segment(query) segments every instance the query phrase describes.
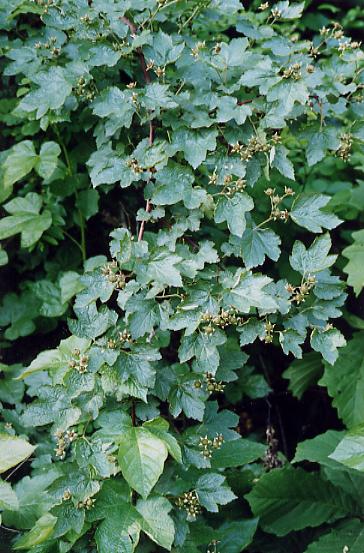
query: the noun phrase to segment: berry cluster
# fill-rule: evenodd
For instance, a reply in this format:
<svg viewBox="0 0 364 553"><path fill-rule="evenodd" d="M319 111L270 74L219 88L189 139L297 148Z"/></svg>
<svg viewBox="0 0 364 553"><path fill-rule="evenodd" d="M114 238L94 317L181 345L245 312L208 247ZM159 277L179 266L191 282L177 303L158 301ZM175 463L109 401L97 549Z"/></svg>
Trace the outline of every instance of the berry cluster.
<svg viewBox="0 0 364 553"><path fill-rule="evenodd" d="M129 159L126 164L134 173L139 174L143 173L143 168L141 167L136 159ZM137 93L134 92L132 96L133 103L135 103L135 101L137 98Z"/></svg>
<svg viewBox="0 0 364 553"><path fill-rule="evenodd" d="M208 312L204 313L201 318L201 323L203 326L203 332L208 335L211 334L218 328L224 329L228 326L234 325L234 326L242 324L243 318L237 315L238 311L232 307L227 309L221 309L219 313L215 315Z"/></svg>
<svg viewBox="0 0 364 553"><path fill-rule="evenodd" d="M204 374L205 378L205 384L207 392L211 394L215 392L223 392L225 387L225 385L221 382L223 381L217 381L213 375L211 375L213 374L208 372Z"/></svg>
<svg viewBox="0 0 364 553"><path fill-rule="evenodd" d="M42 48L43 48L50 51L52 55L56 57L60 55L61 51L62 50L54 45L57 41L56 37L50 37L48 41L48 42L41 43L43 42L36 42L34 46L38 51Z"/></svg>
<svg viewBox="0 0 364 553"><path fill-rule="evenodd" d="M132 342L132 338L130 333L125 329L118 334L117 338L112 338L108 339L107 344L108 349L115 349L120 348L126 343L130 343Z"/></svg>
<svg viewBox="0 0 364 553"><path fill-rule="evenodd" d="M78 437L77 432L72 430L68 430L64 433L60 432L56 432L55 436L57 441L57 445L55 449L54 449L56 457L63 461L66 455L66 451L74 440Z"/></svg>
<svg viewBox="0 0 364 553"><path fill-rule="evenodd" d="M243 161L247 161L251 159L255 154L261 152L266 153L270 151L271 145L261 138L254 136L249 139L247 146L243 145L238 142L232 147L232 153L238 153Z"/></svg>
<svg viewBox="0 0 364 553"><path fill-rule="evenodd" d="M195 519L202 511L198 496L196 490L191 490L193 491L183 493L182 496L178 497L175 502L177 507L185 510L190 518Z"/></svg>
<svg viewBox="0 0 364 553"><path fill-rule="evenodd" d="M301 65L300 63L296 63L283 70L282 78L287 79L291 78L296 81L301 79L302 78Z"/></svg>
<svg viewBox="0 0 364 553"><path fill-rule="evenodd" d="M93 87L92 82L87 82L85 78L86 77L81 76L77 81L76 85L73 90L76 96L82 99L90 101L94 99L96 92Z"/></svg>
<svg viewBox="0 0 364 553"><path fill-rule="evenodd" d="M68 366L73 369L77 370L80 374L86 373L87 371L89 359L88 355L83 354L82 356L80 350L77 348L73 350L72 355L73 355L72 359L68 362Z"/></svg>
<svg viewBox="0 0 364 553"><path fill-rule="evenodd" d="M264 466L267 471L269 471L275 468L279 468L283 465L282 461L278 457L278 441L275 437L275 432L274 428L270 425L268 425L266 430L266 434L267 448L263 461Z"/></svg>
<svg viewBox="0 0 364 553"><path fill-rule="evenodd" d="M310 292L316 283L316 279L314 275L308 275L307 279L303 281L300 286L296 287L290 284L287 285L286 289L291 295L290 301L295 302L298 306L305 301L306 296L308 296Z"/></svg>
<svg viewBox="0 0 364 553"><path fill-rule="evenodd" d="M84 509L88 510L92 509L94 505L96 500L90 497L89 497L84 500L79 502L78 501L77 508L80 509Z"/></svg>
<svg viewBox="0 0 364 553"><path fill-rule="evenodd" d="M110 283L117 289L123 289L126 283L125 276L121 271L118 271L118 263L114 260L105 265L102 269L102 273L108 281Z"/></svg>
<svg viewBox="0 0 364 553"><path fill-rule="evenodd" d="M275 193L275 189L271 188L267 188L264 193L270 198L271 206L271 214L268 220L282 220L286 222L289 218L289 213L287 209L281 209L280 206L281 202L286 198L295 194L295 192L289 187L285 186L284 193L281 197Z"/></svg>
<svg viewBox="0 0 364 553"><path fill-rule="evenodd" d="M218 433L211 441L207 435L200 437L199 442L199 447L201 450L201 454L206 458L211 458L214 450L219 450L224 442L224 438L223 435Z"/></svg>
<svg viewBox="0 0 364 553"><path fill-rule="evenodd" d="M201 41L196 43L195 47L191 49L191 55L196 59L199 57L200 51L204 49L206 46L206 45L205 41Z"/></svg>
<svg viewBox="0 0 364 553"><path fill-rule="evenodd" d="M346 133L341 135L340 140L340 146L336 153L336 155L342 159L343 161L347 161L350 159L352 144L353 143L352 136L350 133Z"/></svg>

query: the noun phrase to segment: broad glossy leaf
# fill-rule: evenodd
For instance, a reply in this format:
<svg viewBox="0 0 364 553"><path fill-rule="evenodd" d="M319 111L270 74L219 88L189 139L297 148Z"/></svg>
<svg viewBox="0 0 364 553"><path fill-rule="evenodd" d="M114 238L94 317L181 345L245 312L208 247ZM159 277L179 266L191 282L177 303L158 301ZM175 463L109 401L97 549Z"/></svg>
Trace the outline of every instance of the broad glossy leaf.
<svg viewBox="0 0 364 553"><path fill-rule="evenodd" d="M123 475L131 487L137 491L143 498L147 498L163 472L164 464L168 454L167 448L164 442L145 428L138 427L132 428L121 437L118 458L119 464Z"/></svg>
<svg viewBox="0 0 364 553"><path fill-rule="evenodd" d="M0 433L0 474L15 466L29 457L36 448L32 445L27 441L19 437L3 433Z"/></svg>
<svg viewBox="0 0 364 553"><path fill-rule="evenodd" d="M355 504L351 498L329 482L322 479L316 474L287 466L281 469L276 469L262 476L252 490L246 497L255 516L259 516L263 529L276 535L281 536L285 535L292 531L310 527L315 527L327 522L331 522L353 512Z"/></svg>

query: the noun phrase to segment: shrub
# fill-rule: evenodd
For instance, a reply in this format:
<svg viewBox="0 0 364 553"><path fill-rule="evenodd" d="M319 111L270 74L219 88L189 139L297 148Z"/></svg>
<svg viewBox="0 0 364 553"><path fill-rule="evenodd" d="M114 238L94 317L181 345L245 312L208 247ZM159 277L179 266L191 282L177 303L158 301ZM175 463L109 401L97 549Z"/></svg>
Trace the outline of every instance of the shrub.
<svg viewBox="0 0 364 553"><path fill-rule="evenodd" d="M0 313L5 351L0 396L2 402L0 508L5 529L16 532L12 548L37 553L125 553L170 550L183 553L298 552L341 551L355 553L364 548L363 503L364 433L359 427L364 423L362 336L363 321L353 313L341 314L346 297L342 271L358 295L363 287L363 231L355 232L363 205L363 149L363 55L359 44L346 36L339 22L328 25L310 40L300 38L303 4L284 1L244 11L239 0L62 0L17 0L1 4L3 86L0 111L4 126L0 192L4 215L0 223L1 257L6 283ZM313 422L308 430L293 420L301 408ZM281 396L287 382L292 401L282 416ZM312 390L317 394L312 408L300 398Z"/></svg>

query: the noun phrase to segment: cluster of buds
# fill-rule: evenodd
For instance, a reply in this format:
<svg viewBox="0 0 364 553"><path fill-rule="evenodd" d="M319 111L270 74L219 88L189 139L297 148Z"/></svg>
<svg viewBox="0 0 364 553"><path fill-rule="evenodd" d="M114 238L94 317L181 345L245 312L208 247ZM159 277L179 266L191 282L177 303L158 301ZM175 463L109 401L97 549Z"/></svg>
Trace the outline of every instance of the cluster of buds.
<svg viewBox="0 0 364 553"><path fill-rule="evenodd" d="M138 92L133 92L131 98L133 104L136 105L137 105L139 101L139 97ZM136 160L131 160L134 161L136 163L137 163ZM133 170L136 170L133 168L132 166ZM138 171L135 171L135 172L139 172ZM140 172L142 172L143 171L139 171Z"/></svg>
<svg viewBox="0 0 364 553"><path fill-rule="evenodd" d="M117 339L113 338L108 339L107 344L108 349L115 349L120 348L126 343L130 343L132 342L132 338L130 332L125 329L123 331L119 332Z"/></svg>
<svg viewBox="0 0 364 553"><path fill-rule="evenodd" d="M237 192L241 191L245 188L246 184L246 180L239 178L235 181L232 180L232 176L227 174L224 178L224 187L223 192L226 196L230 197L234 196Z"/></svg>
<svg viewBox="0 0 364 553"><path fill-rule="evenodd" d="M273 8L271 11L271 13L272 17L276 20L281 18L282 14L282 12L277 8Z"/></svg>
<svg viewBox="0 0 364 553"><path fill-rule="evenodd" d="M127 161L127 165L134 173L139 174L143 173L143 169L139 164L137 160L133 158L132 158Z"/></svg>
<svg viewBox="0 0 364 553"><path fill-rule="evenodd" d="M223 329L230 325L234 325L234 326L242 324L243 318L237 315L238 311L233 307L226 309L221 309L219 313L215 315L208 312L206 312L201 316L203 328L204 333L209 335L215 332L216 328L221 328Z"/></svg>
<svg viewBox="0 0 364 553"><path fill-rule="evenodd" d="M266 435L267 449L263 461L264 466L267 471L269 471L275 468L278 468L282 466L282 461L278 457L278 441L275 437L275 432L274 428L269 424L266 430Z"/></svg>
<svg viewBox="0 0 364 553"><path fill-rule="evenodd" d="M102 269L102 273L107 280L117 289L124 289L126 281L125 276L121 271L118 271L118 263L114 260L106 264Z"/></svg>
<svg viewBox="0 0 364 553"><path fill-rule="evenodd" d="M247 146L243 145L238 142L232 148L232 153L238 153L243 161L247 161L251 159L255 154L261 152L265 153L270 151L271 147L269 143L262 139L254 136L249 139Z"/></svg>
<svg viewBox="0 0 364 553"><path fill-rule="evenodd" d="M289 218L289 214L288 210L279 208L281 203L285 198L295 195L295 193L292 188L285 186L284 193L282 196L275 193L275 189L271 188L267 188L264 193L270 198L271 206L271 212L270 219L274 220L274 221L278 220L282 220L285 222L287 222Z"/></svg>
<svg viewBox="0 0 364 553"><path fill-rule="evenodd" d="M96 500L90 497L89 497L84 500L79 502L78 501L77 508L80 509L84 509L88 510L92 509L94 505Z"/></svg>
<svg viewBox="0 0 364 553"><path fill-rule="evenodd" d="M40 42L36 42L34 46L36 50L41 50L39 49L43 48L50 51L52 55L56 57L60 55L61 49L55 46L55 45L57 41L56 37L50 37L48 41L44 43Z"/></svg>
<svg viewBox="0 0 364 553"><path fill-rule="evenodd" d="M200 41L196 43L195 47L191 49L191 55L196 59L199 57L200 51L204 49L206 46L206 45L205 41Z"/></svg>
<svg viewBox="0 0 364 553"><path fill-rule="evenodd" d="M207 435L200 437L199 442L199 448L201 449L201 453L204 457L208 459L212 457L213 451L220 449L224 442L224 438L222 434L217 434L213 439L214 440L210 440Z"/></svg>
<svg viewBox="0 0 364 553"><path fill-rule="evenodd" d="M273 336L275 324L271 323L270 321L266 321L265 326L265 334L263 339L266 344L268 344L273 342Z"/></svg>
<svg viewBox="0 0 364 553"><path fill-rule="evenodd" d="M352 141L352 136L350 133L346 133L341 135L340 140L340 146L338 150L336 151L336 155L342 159L344 161L348 161L350 158L351 151L353 139Z"/></svg>
<svg viewBox="0 0 364 553"><path fill-rule="evenodd" d="M216 392L223 392L225 387L225 386L222 381L217 381L213 375L212 373L206 372L204 376L205 380L205 383L206 391L210 393L210 394Z"/></svg>
<svg viewBox="0 0 364 553"><path fill-rule="evenodd" d="M56 457L63 461L66 455L66 451L71 444L77 437L77 432L72 430L68 430L64 433L60 432L56 432L55 437L57 441L57 445L55 449L54 449Z"/></svg>
<svg viewBox="0 0 364 553"><path fill-rule="evenodd" d="M86 373L87 371L89 359L88 355L82 354L78 348L77 348L73 350L72 355L72 359L68 362L68 366L72 369L78 370L77 371L81 374Z"/></svg>
<svg viewBox="0 0 364 553"><path fill-rule="evenodd" d="M301 79L302 78L301 65L300 63L296 63L283 70L283 74L282 75L284 79L287 79L292 78L292 79L297 81Z"/></svg>
<svg viewBox="0 0 364 553"><path fill-rule="evenodd" d="M201 512L201 507L197 493L194 489L193 491L183 493L181 496L176 499L176 506L180 508L185 510L190 518L195 519Z"/></svg>
<svg viewBox="0 0 364 553"><path fill-rule="evenodd" d="M308 296L310 292L316 283L316 279L314 275L308 275L307 279L303 281L300 286L296 287L290 284L287 285L286 289L292 296L290 301L295 302L298 306L305 301L306 296Z"/></svg>
<svg viewBox="0 0 364 553"><path fill-rule="evenodd" d="M81 23L88 25L92 24L91 23L91 19L89 15L87 14L86 14L82 16L81 15L79 19Z"/></svg>
<svg viewBox="0 0 364 553"><path fill-rule="evenodd" d="M70 490L68 489L66 489L63 494L62 499L63 501L67 501L71 500L72 496L72 494Z"/></svg>
<svg viewBox="0 0 364 553"><path fill-rule="evenodd" d="M91 88L90 83L87 83L85 77L81 76L78 80L75 87L74 86L74 91L75 95L82 99L88 100L90 101L94 99L95 95L95 91Z"/></svg>

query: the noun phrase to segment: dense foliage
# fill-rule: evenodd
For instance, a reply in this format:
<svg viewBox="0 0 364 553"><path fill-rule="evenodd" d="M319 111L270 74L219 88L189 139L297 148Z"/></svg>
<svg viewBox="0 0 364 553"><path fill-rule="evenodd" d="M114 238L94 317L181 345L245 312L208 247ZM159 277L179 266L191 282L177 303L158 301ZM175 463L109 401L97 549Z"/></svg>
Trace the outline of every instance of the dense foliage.
<svg viewBox="0 0 364 553"><path fill-rule="evenodd" d="M169 550L178 553L324 553L361 553L364 549L364 321L360 316L360 293L364 285L364 231L359 229L364 207L363 96L364 58L360 43L346 35L342 25L327 18L321 27L303 4L283 1L244 8L238 0L0 0L2 91L0 101L0 118L3 125L0 165L2 297L0 307L3 355L1 364L0 479L1 540L12 550L36 553L143 553ZM354 32L361 26L349 13L345 15Z"/></svg>

